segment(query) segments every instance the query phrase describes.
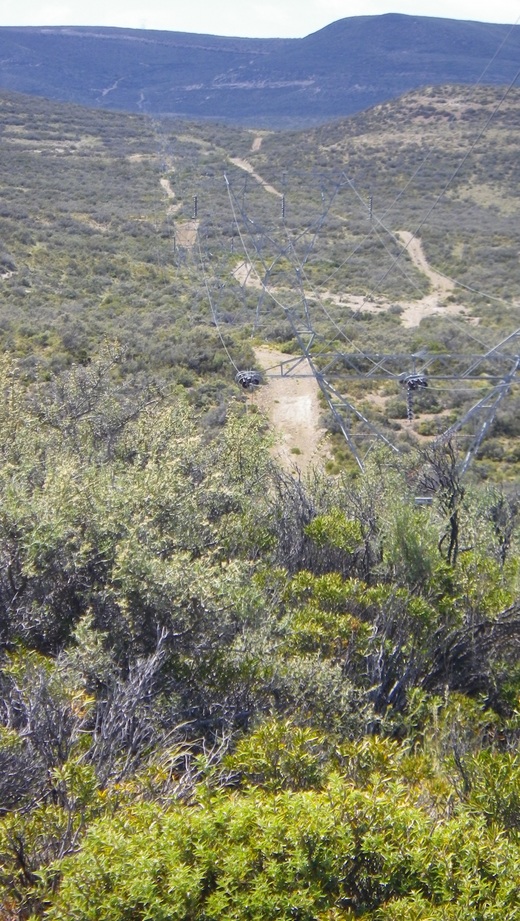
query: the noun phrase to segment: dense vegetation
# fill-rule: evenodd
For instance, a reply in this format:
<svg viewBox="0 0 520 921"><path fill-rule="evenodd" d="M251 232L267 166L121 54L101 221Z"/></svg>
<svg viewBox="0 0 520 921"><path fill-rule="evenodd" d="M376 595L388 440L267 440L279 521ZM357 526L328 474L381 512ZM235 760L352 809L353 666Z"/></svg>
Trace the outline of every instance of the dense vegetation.
<svg viewBox="0 0 520 921"><path fill-rule="evenodd" d="M272 265L277 300L292 297L296 254L308 249L307 271L325 276L333 249L367 240L354 267L341 257L335 265L337 290L377 284L388 250L375 251L359 216L348 223L333 210L312 248L305 227L350 157L355 181L356 150L373 148L373 172L383 199L396 189L370 114L353 125L331 126L313 137L265 135L252 152L249 132L94 113L9 95L2 97L2 263L0 323L0 916L8 921L167 921L290 921L437 921L520 919L520 786L520 496L512 476L461 477L458 442L410 438L405 455L373 449L360 476L338 461L336 475L289 476L273 462L265 419L234 389L232 361L249 364L252 344L263 337L297 351L289 314L231 274L244 261L229 201L260 222L258 259L286 234L293 238ZM449 190L456 203L470 199L475 228L440 209L427 254L440 269L451 272L462 245L482 246L479 272L500 285L497 253L503 253L508 285L494 314L482 289L467 291L482 348L509 332L518 314L518 234L509 205L490 204L480 165L493 159L489 146L479 145L479 162ZM335 302L316 321L320 335L349 321L371 348L453 343L475 349L475 336L441 318L405 330L398 311L359 318ZM295 171L286 203L296 216L275 228L267 199L235 163L246 154L269 182L282 184L283 150L294 152ZM437 109L460 104L457 90L428 94L431 124L408 97L401 142L403 170L419 133L446 122ZM515 470L515 393L492 433ZM519 109L517 96L494 125L512 157L515 141L508 125ZM395 229L410 225L425 188L394 211ZM381 134L397 132L396 110L378 114ZM468 144L464 117L443 136ZM497 104L479 97L473 127ZM515 200L518 179L512 170L500 188ZM409 263L407 278L423 286L426 279ZM390 277L384 295L398 297L399 283ZM500 239L487 262L483 250L496 233Z"/></svg>
<svg viewBox="0 0 520 921"><path fill-rule="evenodd" d="M456 458L449 446L417 458L416 476L386 455L376 456L364 477L298 482L274 467L259 417L230 405L226 423L211 440L202 434L183 393L130 406L113 377L118 355L108 350L87 368L76 367L28 393L9 357L2 364L1 480L3 497L0 526L2 620L0 774L0 880L4 917L93 918L380 918L515 917L519 863L518 734L520 616L518 550L520 500L495 488L465 488L457 478ZM432 506L416 507L413 496L429 488Z"/></svg>

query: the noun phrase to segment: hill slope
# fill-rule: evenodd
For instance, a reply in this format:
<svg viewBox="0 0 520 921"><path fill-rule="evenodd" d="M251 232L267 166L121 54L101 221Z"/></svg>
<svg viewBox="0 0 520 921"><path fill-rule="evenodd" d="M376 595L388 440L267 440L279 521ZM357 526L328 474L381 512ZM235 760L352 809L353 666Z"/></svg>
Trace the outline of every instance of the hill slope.
<svg viewBox="0 0 520 921"><path fill-rule="evenodd" d="M487 85L508 84L514 76L520 56L520 27L391 14L345 18L304 38L291 40L232 38L181 33L101 28L0 28L0 87L101 108L173 114L191 118L210 117L251 123L316 122L354 113L420 86L453 83L474 83L482 77Z"/></svg>
<svg viewBox="0 0 520 921"><path fill-rule="evenodd" d="M473 386L456 394L444 375L460 377L464 368L520 326L520 275L517 206L520 189L517 171L520 115L520 90L445 87L416 92L346 120L300 132L251 131L207 122L194 124L61 105L7 93L2 100L2 135L0 233L3 241L0 316L0 344L19 358L27 375L66 368L71 360L88 361L104 339L118 339L126 349L129 371L184 386L212 424L223 418L229 395L237 395L235 372L254 365L252 347L264 340L295 354L301 349L300 332L310 327L325 351L395 355L456 352L456 366L440 366L435 392L430 367L428 390L414 398L415 419L411 426L399 375L410 371L411 361L384 361L396 377L383 386L376 380L346 381L344 362L324 357L326 378L361 402L361 410L389 439L432 435L459 417L479 395ZM516 394L508 398L491 450L516 470L520 403ZM485 369L488 375L505 373L517 349L517 338L500 351L499 367Z"/></svg>

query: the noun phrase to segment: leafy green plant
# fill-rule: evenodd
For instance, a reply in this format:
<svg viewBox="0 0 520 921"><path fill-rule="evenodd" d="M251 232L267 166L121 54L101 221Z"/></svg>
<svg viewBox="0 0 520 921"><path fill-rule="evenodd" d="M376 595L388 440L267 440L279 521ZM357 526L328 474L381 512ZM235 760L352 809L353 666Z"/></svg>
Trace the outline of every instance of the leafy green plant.
<svg viewBox="0 0 520 921"><path fill-rule="evenodd" d="M403 788L385 781L362 793L333 775L323 793L309 792L268 794L256 789L237 795L220 792L199 799L198 808L172 807L158 814L156 809L136 805L92 827L78 856L61 861L62 882L54 904L45 917L86 919L103 916L163 919L168 917L268 919L274 917L331 918L338 909L345 917L394 918L396 904L405 909L410 918L428 906L434 917L442 917L441 911L464 913L475 905L483 918L496 918L498 910L514 909L515 878L518 871L519 849L484 824L467 816L436 822L405 798Z"/></svg>

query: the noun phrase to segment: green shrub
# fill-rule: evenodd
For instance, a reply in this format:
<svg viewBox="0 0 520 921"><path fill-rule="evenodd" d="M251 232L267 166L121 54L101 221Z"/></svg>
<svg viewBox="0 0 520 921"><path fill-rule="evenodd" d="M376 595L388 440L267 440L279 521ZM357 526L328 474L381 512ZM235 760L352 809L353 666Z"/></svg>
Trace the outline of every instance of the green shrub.
<svg viewBox="0 0 520 921"><path fill-rule="evenodd" d="M495 921L520 917L517 898L520 849L493 829L468 815L437 822L407 799L404 788L389 781L360 792L334 774L324 791L269 793L254 789L247 793L203 795L189 806L174 806L159 811L156 806L136 804L91 827L79 854L58 864L63 878L54 906L44 916L51 921L91 921L109 918L113 921L166 921L170 919L201 921L258 921L345 918L395 919L397 904L407 918L479 918Z"/></svg>

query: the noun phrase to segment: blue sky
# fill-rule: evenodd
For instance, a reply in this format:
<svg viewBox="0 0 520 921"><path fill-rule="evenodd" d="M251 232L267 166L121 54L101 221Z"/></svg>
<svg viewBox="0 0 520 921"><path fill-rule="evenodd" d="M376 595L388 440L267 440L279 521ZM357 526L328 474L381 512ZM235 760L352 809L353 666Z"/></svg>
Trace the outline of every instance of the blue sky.
<svg viewBox="0 0 520 921"><path fill-rule="evenodd" d="M496 0L492 3L479 0L144 0L91 0L87 3L83 0L1 0L0 25L90 25L113 26L253 37L302 37L342 18L359 15L374 15L391 12L491 22L516 23L520 17L520 0Z"/></svg>

